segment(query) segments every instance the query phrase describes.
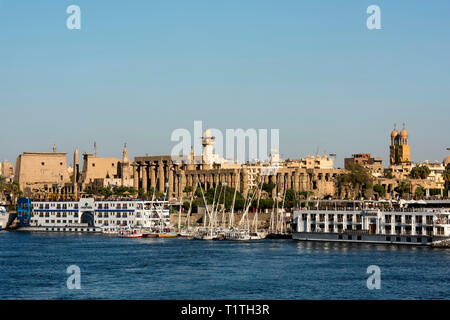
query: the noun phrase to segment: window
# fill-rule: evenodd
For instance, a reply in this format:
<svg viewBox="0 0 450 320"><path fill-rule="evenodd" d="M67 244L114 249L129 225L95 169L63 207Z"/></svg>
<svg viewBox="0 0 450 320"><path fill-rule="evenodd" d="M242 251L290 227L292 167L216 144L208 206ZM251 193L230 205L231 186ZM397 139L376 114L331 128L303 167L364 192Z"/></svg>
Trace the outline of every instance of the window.
<svg viewBox="0 0 450 320"><path fill-rule="evenodd" d="M43 162L41 162L41 165L44 166L46 164Z"/></svg>
<svg viewBox="0 0 450 320"><path fill-rule="evenodd" d="M95 163L92 163L92 167L95 167Z"/></svg>
<svg viewBox="0 0 450 320"><path fill-rule="evenodd" d="M387 236L386 239L386 241L391 241L391 237L389 236Z"/></svg>

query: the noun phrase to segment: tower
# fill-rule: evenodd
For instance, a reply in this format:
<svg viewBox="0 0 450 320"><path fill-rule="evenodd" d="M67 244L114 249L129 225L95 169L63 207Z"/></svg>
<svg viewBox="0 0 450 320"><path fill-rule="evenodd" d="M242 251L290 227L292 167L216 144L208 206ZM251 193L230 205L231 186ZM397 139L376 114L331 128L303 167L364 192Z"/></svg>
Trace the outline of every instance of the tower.
<svg viewBox="0 0 450 320"><path fill-rule="evenodd" d="M124 145L122 157L121 166L121 182L122 186L126 186L127 185L126 181L131 179L132 173L132 164L129 158L128 152L126 146L126 142Z"/></svg>
<svg viewBox="0 0 450 320"><path fill-rule="evenodd" d="M215 143L215 137L211 135L211 130L206 128L204 136L202 137L203 155L203 163L211 165L213 162L213 147Z"/></svg>
<svg viewBox="0 0 450 320"><path fill-rule="evenodd" d="M397 165L410 164L410 155L409 136L404 123L403 128L399 133L396 128L396 126L394 123L394 129L391 133L390 157L390 165Z"/></svg>
<svg viewBox="0 0 450 320"><path fill-rule="evenodd" d="M79 170L79 159L78 150L76 149L74 150L73 169L73 192L75 196L78 196L78 188Z"/></svg>

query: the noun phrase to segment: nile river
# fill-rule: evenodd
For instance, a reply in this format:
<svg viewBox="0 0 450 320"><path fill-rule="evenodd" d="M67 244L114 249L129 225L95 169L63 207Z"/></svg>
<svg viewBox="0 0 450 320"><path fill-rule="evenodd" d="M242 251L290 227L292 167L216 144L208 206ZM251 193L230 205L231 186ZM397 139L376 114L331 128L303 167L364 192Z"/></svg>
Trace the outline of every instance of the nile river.
<svg viewBox="0 0 450 320"><path fill-rule="evenodd" d="M267 240L252 242L201 241L183 238L155 239L126 239L97 234L72 234L9 232L1 231L0 236L0 299L450 299L450 250L419 247L299 242L291 240ZM381 289L368 290L366 283L369 276L366 272L369 265L377 265L380 269ZM71 264L80 267L81 289L69 290L66 283L70 274L65 272Z"/></svg>

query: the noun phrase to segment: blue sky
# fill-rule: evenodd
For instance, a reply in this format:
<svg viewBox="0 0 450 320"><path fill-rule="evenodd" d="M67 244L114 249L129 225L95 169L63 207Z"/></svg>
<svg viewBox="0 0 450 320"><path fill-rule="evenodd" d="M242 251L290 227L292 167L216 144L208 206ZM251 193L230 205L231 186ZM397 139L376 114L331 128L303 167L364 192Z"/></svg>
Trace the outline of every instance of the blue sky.
<svg viewBox="0 0 450 320"><path fill-rule="evenodd" d="M0 108L1 113L0 158L14 159L23 151L50 151L54 142L59 150L71 153L76 146L82 152L91 152L94 139L102 156L120 156L125 141L131 156L168 154L174 145L170 140L171 132L179 127L193 130L193 120L202 120L204 125L213 128L280 128L280 152L284 158L319 153L336 153L340 166L343 158L359 152L369 152L388 161L389 136L395 122L400 127L405 121L410 135L412 161L441 160L448 154L450 126L450 1L373 1L227 0L172 0L112 1L91 0L49 1L0 0ZM380 5L382 30L369 31L366 27L366 8L372 4ZM81 7L81 30L68 30L66 9L71 3Z"/></svg>

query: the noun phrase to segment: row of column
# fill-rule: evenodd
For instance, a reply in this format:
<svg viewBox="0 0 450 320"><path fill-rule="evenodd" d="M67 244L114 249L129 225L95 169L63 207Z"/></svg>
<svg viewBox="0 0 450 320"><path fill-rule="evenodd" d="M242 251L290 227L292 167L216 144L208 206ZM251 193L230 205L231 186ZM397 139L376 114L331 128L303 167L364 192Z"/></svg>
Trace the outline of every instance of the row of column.
<svg viewBox="0 0 450 320"><path fill-rule="evenodd" d="M150 187L164 193L167 189L170 198L179 196L186 186L197 186L196 180L198 176L206 193L209 188L215 188L218 184L227 183L228 188L237 188L245 196L247 195L248 177L248 173L243 169L239 175L238 169L231 172L207 172L179 169L172 165L162 161L157 163L135 163L133 167L134 173L134 188L149 191ZM272 183L276 185L272 192L274 197L277 193L283 194L285 189L291 189L297 192L304 191L310 191L313 189L312 182L318 179L329 181L331 176L327 180L324 176L328 173L323 173L321 178L317 176L322 174L294 171L288 171L286 172L278 172L273 175L263 175L264 183Z"/></svg>

